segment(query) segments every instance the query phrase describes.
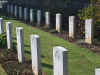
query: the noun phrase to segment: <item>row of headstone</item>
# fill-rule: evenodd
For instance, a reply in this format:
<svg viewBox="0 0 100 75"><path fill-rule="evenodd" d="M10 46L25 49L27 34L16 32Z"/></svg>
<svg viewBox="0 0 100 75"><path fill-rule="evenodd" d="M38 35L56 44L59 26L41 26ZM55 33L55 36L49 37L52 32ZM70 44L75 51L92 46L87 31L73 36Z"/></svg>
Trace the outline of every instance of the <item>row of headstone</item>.
<svg viewBox="0 0 100 75"><path fill-rule="evenodd" d="M15 17L16 17L18 13L19 15L19 19L25 18L24 19L26 22L28 19L28 14L31 16L30 17L30 23L34 22L34 15L35 17L34 13L34 9L30 8L32 9L24 8L23 10L23 7L19 6L19 7L16 5L11 5L13 4L9 5L8 3L7 8L8 14L9 12L12 16L15 12ZM93 36L93 19L87 19L85 22L85 42L89 44L92 44ZM69 36L70 38L74 38L75 36L75 35L76 31L75 33L76 28L74 27L76 27L75 22L75 16L69 16ZM62 21L62 17L61 13L57 13L56 16L56 31L61 32L62 28L61 30L62 27L62 24L61 19ZM46 28L50 28L50 12L48 11L46 12L45 13L45 22ZM37 24L40 25L41 23L41 17L42 13L41 15L41 10L37 10ZM29 9L30 11L30 12L29 14L28 11ZM23 16L21 15L24 14ZM23 11L24 9L24 13Z"/></svg>
<svg viewBox="0 0 100 75"><path fill-rule="evenodd" d="M58 46L57 46L53 48L53 57L54 71L54 75L68 75L68 50L62 47ZM35 75L42 75L42 70L41 59L41 55L40 40L40 36L38 35L31 35L30 39L31 49L32 63L32 70L34 74ZM19 63L24 63L25 61L24 42L24 34L23 27L18 27L16 28L17 42L17 47L18 59ZM12 36L12 23L10 22L6 22L6 27L7 39L7 43L8 49L12 49L13 48L12 39L13 41ZM100 69L96 69L95 71L95 75L99 75L100 73Z"/></svg>
<svg viewBox="0 0 100 75"><path fill-rule="evenodd" d="M68 50L62 47L59 46L55 47L53 49L53 54L54 68L54 75L59 75L60 72L60 75L68 75L68 70L67 66L68 62L67 63L68 57L67 58L68 53L67 55ZM40 36L38 35L31 35L30 42L31 40L30 44L31 42L31 49L32 63L32 68L34 75L42 75L42 68L41 59L41 55L40 40ZM17 47L18 59L19 63L24 63L25 61L25 56L24 52L25 54L24 49L24 31L23 27L17 27L16 29L17 43ZM6 26L7 40L7 45L8 49L12 49L13 48L13 44L12 39L13 41L12 36L12 23L10 22L6 22ZM62 66L59 66L60 65Z"/></svg>
<svg viewBox="0 0 100 75"><path fill-rule="evenodd" d="M58 74L63 75L68 75L68 55L67 57L68 50L62 47L58 46L56 47L54 47L53 50L53 54L54 70L54 75L60 75ZM32 69L34 74L37 75L41 75L42 73L41 57L41 52L40 43L40 39L39 35L31 35L30 41L31 39L31 46L32 62ZM18 59L19 63L24 63L25 61L24 46L24 34L23 27L18 27L16 28L17 42L17 47ZM7 41L7 45L8 49L12 49L13 47L12 31L12 27L13 27L11 22L6 22L6 29ZM4 33L3 23L3 19L1 17L0 19L0 34ZM86 23L88 26L85 28L87 28L87 32L89 27L91 29L92 29L91 24L92 20L90 19L91 20L87 20ZM99 68L95 70L95 75L100 75L100 70ZM89 35L90 33L91 35L91 32L88 32ZM89 41L92 39L87 40ZM87 39L88 37L88 36L87 34Z"/></svg>

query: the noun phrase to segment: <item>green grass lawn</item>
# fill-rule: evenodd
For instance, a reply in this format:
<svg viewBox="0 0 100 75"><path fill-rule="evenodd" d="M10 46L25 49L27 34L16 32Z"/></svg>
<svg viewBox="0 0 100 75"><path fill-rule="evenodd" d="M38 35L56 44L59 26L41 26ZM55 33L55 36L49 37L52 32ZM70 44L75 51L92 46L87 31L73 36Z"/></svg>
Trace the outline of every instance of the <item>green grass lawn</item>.
<svg viewBox="0 0 100 75"><path fill-rule="evenodd" d="M96 68L100 67L100 54L93 53L89 50L85 48L81 48L77 45L70 43L67 41L53 35L47 32L44 32L44 31L31 26L23 23L19 21L13 20L6 20L3 22L11 21L9 22L13 22L13 42L16 43L16 27L24 27L24 38L25 42L24 40L25 48L25 54L27 61L30 60L31 60L31 55L30 51L31 53L30 46L30 35L32 34L36 34L40 35L41 45L42 59L43 71L48 75L53 75L53 58L52 60L53 56L52 58L53 54L53 49L51 49L55 46L62 46L68 49L69 51L69 60L68 58L69 64L69 75L94 75L95 68ZM5 24L4 25L5 27Z"/></svg>
<svg viewBox="0 0 100 75"><path fill-rule="evenodd" d="M7 74L3 68L1 64L0 65L0 75L7 75Z"/></svg>

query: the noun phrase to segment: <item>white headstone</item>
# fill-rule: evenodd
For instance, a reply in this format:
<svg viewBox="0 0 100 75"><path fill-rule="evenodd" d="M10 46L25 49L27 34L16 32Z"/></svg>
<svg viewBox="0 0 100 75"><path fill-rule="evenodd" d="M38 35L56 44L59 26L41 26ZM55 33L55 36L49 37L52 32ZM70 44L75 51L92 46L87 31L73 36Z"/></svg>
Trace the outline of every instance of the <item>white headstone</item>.
<svg viewBox="0 0 100 75"><path fill-rule="evenodd" d="M9 14L10 11L10 7L8 3L7 5L7 11Z"/></svg>
<svg viewBox="0 0 100 75"><path fill-rule="evenodd" d="M100 75L100 68L96 69L95 70L95 75Z"/></svg>
<svg viewBox="0 0 100 75"><path fill-rule="evenodd" d="M34 13L33 9L30 9L30 22L32 23L34 20Z"/></svg>
<svg viewBox="0 0 100 75"><path fill-rule="evenodd" d="M22 19L22 7L20 5L19 10L19 18Z"/></svg>
<svg viewBox="0 0 100 75"><path fill-rule="evenodd" d="M56 31L61 32L61 14L59 13L57 14L56 15Z"/></svg>
<svg viewBox="0 0 100 75"><path fill-rule="evenodd" d="M15 5L15 17L17 17L17 5Z"/></svg>
<svg viewBox="0 0 100 75"><path fill-rule="evenodd" d="M18 27L16 28L17 40L17 46L18 58L19 63L23 63L25 61L24 50L24 36L23 27Z"/></svg>
<svg viewBox="0 0 100 75"><path fill-rule="evenodd" d="M86 20L85 21L85 42L89 44L92 44L93 40L93 19L88 19Z"/></svg>
<svg viewBox="0 0 100 75"><path fill-rule="evenodd" d="M3 26L3 18L0 18L0 33L1 35L4 31Z"/></svg>
<svg viewBox="0 0 100 75"><path fill-rule="evenodd" d="M41 10L38 10L37 13L37 24L40 25L41 23Z"/></svg>
<svg viewBox="0 0 100 75"><path fill-rule="evenodd" d="M75 16L69 16L69 36L70 38L74 38L75 36L74 37L75 33L74 35L75 31Z"/></svg>
<svg viewBox="0 0 100 75"><path fill-rule="evenodd" d="M13 15L13 4L10 5L11 13L9 14Z"/></svg>
<svg viewBox="0 0 100 75"><path fill-rule="evenodd" d="M53 50L53 57L54 71L54 75L68 75L68 50L62 47L58 46L56 47L54 47Z"/></svg>
<svg viewBox="0 0 100 75"><path fill-rule="evenodd" d="M10 12L9 11L10 15L12 11L11 7L11 4L9 4L9 8Z"/></svg>
<svg viewBox="0 0 100 75"><path fill-rule="evenodd" d="M24 20L27 21L28 19L28 8L24 8Z"/></svg>
<svg viewBox="0 0 100 75"><path fill-rule="evenodd" d="M40 39L39 35L31 35L31 48L32 62L32 68L34 75L42 75L42 71L41 62L41 57L40 44Z"/></svg>
<svg viewBox="0 0 100 75"><path fill-rule="evenodd" d="M7 41L7 45L8 49L12 49L13 47L12 39L13 41L12 36L12 23L10 22L6 22L6 29Z"/></svg>
<svg viewBox="0 0 100 75"><path fill-rule="evenodd" d="M46 27L49 28L50 26L50 12L45 12L45 17Z"/></svg>

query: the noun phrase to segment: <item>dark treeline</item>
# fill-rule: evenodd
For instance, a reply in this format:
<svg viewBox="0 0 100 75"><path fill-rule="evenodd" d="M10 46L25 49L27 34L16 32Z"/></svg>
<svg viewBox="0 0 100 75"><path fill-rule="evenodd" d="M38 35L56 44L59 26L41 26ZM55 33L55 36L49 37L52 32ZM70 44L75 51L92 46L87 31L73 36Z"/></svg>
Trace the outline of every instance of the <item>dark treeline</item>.
<svg viewBox="0 0 100 75"><path fill-rule="evenodd" d="M35 8L48 9L46 10L51 9L56 9L57 11L57 9L62 11L63 9L67 9L66 12L73 11L75 12L76 11L84 7L87 7L89 3L89 0L8 0L10 4L11 3L12 3L27 7Z"/></svg>
<svg viewBox="0 0 100 75"><path fill-rule="evenodd" d="M39 7L44 8L44 7L47 8L66 8L70 6L68 5L71 5L77 8L78 7L83 7L83 6L88 4L89 2L89 0L7 0L12 3L16 3L20 5L21 4L22 5L26 5L30 7L34 7L32 6L36 7L41 8Z"/></svg>

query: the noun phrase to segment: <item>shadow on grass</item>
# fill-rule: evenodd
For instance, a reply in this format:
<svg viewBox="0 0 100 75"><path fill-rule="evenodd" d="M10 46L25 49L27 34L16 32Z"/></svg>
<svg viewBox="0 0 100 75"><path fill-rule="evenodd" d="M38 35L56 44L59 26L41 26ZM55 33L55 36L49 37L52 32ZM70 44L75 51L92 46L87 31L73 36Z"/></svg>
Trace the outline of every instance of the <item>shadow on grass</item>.
<svg viewBox="0 0 100 75"><path fill-rule="evenodd" d="M43 66L50 69L53 69L53 65L48 64L44 63L42 63Z"/></svg>
<svg viewBox="0 0 100 75"><path fill-rule="evenodd" d="M23 45L26 47L30 47L30 45Z"/></svg>
<svg viewBox="0 0 100 75"><path fill-rule="evenodd" d="M26 55L27 54L32 54L30 53L32 52L28 51L25 50Z"/></svg>

